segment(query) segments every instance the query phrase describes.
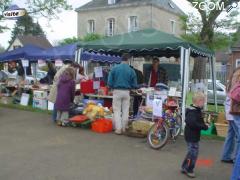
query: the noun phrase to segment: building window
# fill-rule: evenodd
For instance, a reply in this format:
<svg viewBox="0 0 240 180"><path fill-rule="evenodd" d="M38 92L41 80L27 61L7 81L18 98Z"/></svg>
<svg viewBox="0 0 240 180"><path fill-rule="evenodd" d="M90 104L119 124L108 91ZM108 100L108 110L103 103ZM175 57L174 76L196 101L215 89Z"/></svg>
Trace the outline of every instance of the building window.
<svg viewBox="0 0 240 180"><path fill-rule="evenodd" d="M116 0L108 0L108 4L111 5L116 3Z"/></svg>
<svg viewBox="0 0 240 180"><path fill-rule="evenodd" d="M113 36L115 32L115 19L113 18L111 18L107 20L107 36Z"/></svg>
<svg viewBox="0 0 240 180"><path fill-rule="evenodd" d="M130 16L128 20L128 32L131 32L139 30L138 29L138 21L137 16Z"/></svg>
<svg viewBox="0 0 240 180"><path fill-rule="evenodd" d="M88 33L94 33L95 31L95 21L93 20L89 20L88 23Z"/></svg>
<svg viewBox="0 0 240 180"><path fill-rule="evenodd" d="M170 20L171 32L173 34L177 33L176 32L176 22L174 20Z"/></svg>
<svg viewBox="0 0 240 180"><path fill-rule="evenodd" d="M240 67L240 59L236 59L236 68Z"/></svg>

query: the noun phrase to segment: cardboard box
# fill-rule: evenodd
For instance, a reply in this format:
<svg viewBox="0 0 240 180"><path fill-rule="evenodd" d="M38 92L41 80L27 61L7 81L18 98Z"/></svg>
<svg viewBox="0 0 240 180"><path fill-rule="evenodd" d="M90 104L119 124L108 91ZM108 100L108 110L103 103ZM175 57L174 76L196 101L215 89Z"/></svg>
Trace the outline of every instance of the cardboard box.
<svg viewBox="0 0 240 180"><path fill-rule="evenodd" d="M215 124L217 131L217 135L222 137L226 137L227 136L228 128L228 124L215 123Z"/></svg>
<svg viewBox="0 0 240 180"><path fill-rule="evenodd" d="M48 101L43 99L35 99L34 97L33 102L33 108L38 108L43 110L47 110L48 108Z"/></svg>
<svg viewBox="0 0 240 180"><path fill-rule="evenodd" d="M33 98L38 99L47 99L48 95L47 91L34 90L33 93Z"/></svg>

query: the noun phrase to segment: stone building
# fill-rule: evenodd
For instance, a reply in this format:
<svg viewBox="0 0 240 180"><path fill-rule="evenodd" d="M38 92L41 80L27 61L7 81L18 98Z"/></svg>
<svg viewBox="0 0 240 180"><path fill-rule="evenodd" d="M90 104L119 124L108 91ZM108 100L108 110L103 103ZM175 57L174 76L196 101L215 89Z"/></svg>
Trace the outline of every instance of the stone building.
<svg viewBox="0 0 240 180"><path fill-rule="evenodd" d="M111 36L115 35L143 29L152 28L159 30L179 36L185 32L181 29L181 25L179 17L184 14L175 3L170 0L92 0L92 1L76 9L76 11L78 14L78 37L82 37L89 33L94 33L106 36Z"/></svg>

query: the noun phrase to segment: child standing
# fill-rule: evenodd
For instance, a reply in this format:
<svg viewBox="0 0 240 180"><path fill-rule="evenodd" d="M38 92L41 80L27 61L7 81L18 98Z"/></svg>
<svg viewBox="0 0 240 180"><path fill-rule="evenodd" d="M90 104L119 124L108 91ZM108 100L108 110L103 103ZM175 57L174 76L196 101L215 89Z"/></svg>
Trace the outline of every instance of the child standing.
<svg viewBox="0 0 240 180"><path fill-rule="evenodd" d="M61 126L66 126L68 122L69 115L69 111L71 103L73 103L75 94L75 83L74 79L75 75L75 70L69 66L60 77L60 79L58 85L57 97L56 101L57 117L57 124Z"/></svg>
<svg viewBox="0 0 240 180"><path fill-rule="evenodd" d="M205 101L205 96L204 94L199 92L199 93L194 94L192 99L193 103L190 108L187 109L186 114L186 121L185 119L186 124L184 134L187 145L188 151L186 156L183 162L181 171L189 177L191 178L195 178L194 170L196 162L198 157L199 149L200 134L201 130L206 130L209 128L208 127L204 122L202 114L202 109L204 105Z"/></svg>

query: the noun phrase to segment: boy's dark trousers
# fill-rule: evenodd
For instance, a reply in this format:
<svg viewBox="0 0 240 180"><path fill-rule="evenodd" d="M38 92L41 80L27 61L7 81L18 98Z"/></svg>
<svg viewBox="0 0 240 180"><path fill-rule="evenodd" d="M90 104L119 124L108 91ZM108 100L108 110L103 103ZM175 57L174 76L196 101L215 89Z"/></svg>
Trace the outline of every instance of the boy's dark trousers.
<svg viewBox="0 0 240 180"><path fill-rule="evenodd" d="M198 142L196 143L187 142L188 151L186 156L183 162L182 166L182 170L187 171L189 173L193 173L193 170L195 167L198 156L199 150L199 144Z"/></svg>

